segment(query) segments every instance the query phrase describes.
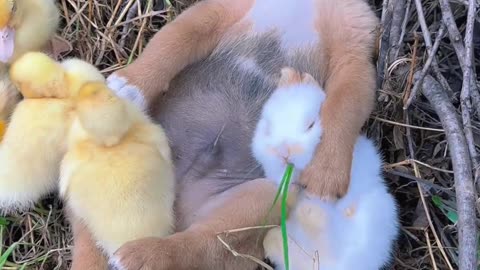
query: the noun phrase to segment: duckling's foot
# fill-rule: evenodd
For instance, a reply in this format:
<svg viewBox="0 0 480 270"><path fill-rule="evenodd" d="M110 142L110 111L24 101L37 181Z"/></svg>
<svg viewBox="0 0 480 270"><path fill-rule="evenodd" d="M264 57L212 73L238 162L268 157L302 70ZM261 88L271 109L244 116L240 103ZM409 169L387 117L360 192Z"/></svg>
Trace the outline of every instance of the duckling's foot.
<svg viewBox="0 0 480 270"><path fill-rule="evenodd" d="M107 79L107 83L109 88L111 89L120 97L128 100L135 104L136 106L145 111L147 108L147 104L145 98L138 87L127 83L127 79L124 78L116 74L111 74Z"/></svg>

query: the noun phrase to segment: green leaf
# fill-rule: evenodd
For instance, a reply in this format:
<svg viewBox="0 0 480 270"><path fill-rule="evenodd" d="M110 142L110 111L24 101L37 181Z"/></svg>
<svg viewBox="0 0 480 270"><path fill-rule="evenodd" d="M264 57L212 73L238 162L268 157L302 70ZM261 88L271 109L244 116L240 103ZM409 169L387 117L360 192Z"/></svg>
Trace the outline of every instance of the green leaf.
<svg viewBox="0 0 480 270"><path fill-rule="evenodd" d="M458 215L455 210L450 207L447 207L440 196L434 195L432 196L432 200L435 206L437 206L448 219L453 223L459 222L458 221Z"/></svg>
<svg viewBox="0 0 480 270"><path fill-rule="evenodd" d="M444 204L443 203L442 198L437 195L433 195L432 198L433 203L437 206L437 207L442 208Z"/></svg>
<svg viewBox="0 0 480 270"><path fill-rule="evenodd" d="M448 210L446 214L447 218L453 223L457 223L458 221L458 216L456 212L449 210Z"/></svg>
<svg viewBox="0 0 480 270"><path fill-rule="evenodd" d="M13 244L5 251L5 252L0 258L0 269L3 269L4 266L7 261L8 258L13 251L16 247L18 244L18 242L17 242Z"/></svg>

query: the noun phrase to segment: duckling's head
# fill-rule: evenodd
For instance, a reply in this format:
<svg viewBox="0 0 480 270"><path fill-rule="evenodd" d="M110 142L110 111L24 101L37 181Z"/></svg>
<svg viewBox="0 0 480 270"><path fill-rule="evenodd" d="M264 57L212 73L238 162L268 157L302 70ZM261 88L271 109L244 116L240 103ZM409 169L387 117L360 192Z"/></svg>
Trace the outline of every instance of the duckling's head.
<svg viewBox="0 0 480 270"><path fill-rule="evenodd" d="M38 52L29 52L17 59L12 65L10 69L10 76L13 83L14 83L25 98L65 98L69 97L65 80L65 72L61 65L45 54Z"/></svg>
<svg viewBox="0 0 480 270"><path fill-rule="evenodd" d="M126 103L120 98L114 94L112 90L108 88L106 84L101 82L86 82L80 89L76 98L76 109L80 123L89 135L99 144L105 146L112 146L120 142L132 125L132 121Z"/></svg>
<svg viewBox="0 0 480 270"><path fill-rule="evenodd" d="M14 52L15 42L15 32L14 28L9 25L11 21L14 13L15 5L15 0L0 0L0 62L6 63L9 62L12 57Z"/></svg>
<svg viewBox="0 0 480 270"><path fill-rule="evenodd" d="M61 63L66 72L66 78L68 86L69 91L71 96L76 96L80 90L81 86L87 82L96 82L103 83L106 81L105 78L96 67L89 63L85 61L76 58L72 58L66 60Z"/></svg>

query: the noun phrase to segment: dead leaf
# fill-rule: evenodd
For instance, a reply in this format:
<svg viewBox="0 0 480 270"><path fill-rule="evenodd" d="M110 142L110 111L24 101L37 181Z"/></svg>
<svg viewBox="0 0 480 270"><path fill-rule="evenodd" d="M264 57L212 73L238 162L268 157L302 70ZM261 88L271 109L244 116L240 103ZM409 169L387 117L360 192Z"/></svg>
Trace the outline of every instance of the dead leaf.
<svg viewBox="0 0 480 270"><path fill-rule="evenodd" d="M398 126L394 126L393 130L393 134L394 144L396 148L395 150L403 150L404 148L404 141L405 135L402 131L402 128Z"/></svg>
<svg viewBox="0 0 480 270"><path fill-rule="evenodd" d="M62 55L66 55L67 54L73 50L73 48L70 42L63 38L57 35L55 35L50 41L45 51L56 60L58 61Z"/></svg>
<svg viewBox="0 0 480 270"><path fill-rule="evenodd" d="M418 202L415 211L415 215L416 217L413 223L413 226L417 228L426 229L429 225L428 219L425 212L424 207L420 199Z"/></svg>

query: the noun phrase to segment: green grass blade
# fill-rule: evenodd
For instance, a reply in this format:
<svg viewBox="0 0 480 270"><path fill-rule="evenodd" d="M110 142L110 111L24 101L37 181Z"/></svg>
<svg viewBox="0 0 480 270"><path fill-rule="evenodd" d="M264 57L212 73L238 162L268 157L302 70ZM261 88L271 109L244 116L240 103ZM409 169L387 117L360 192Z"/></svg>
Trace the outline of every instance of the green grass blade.
<svg viewBox="0 0 480 270"><path fill-rule="evenodd" d="M286 169L284 176L282 180L283 185L282 188L282 193L281 216L281 228L283 244L284 256L285 270L289 270L289 266L288 243L288 238L286 225L287 215L287 209L288 189L293 171L293 165L289 164Z"/></svg>
<svg viewBox="0 0 480 270"><path fill-rule="evenodd" d="M276 194L273 202L262 224L262 228L263 227L266 225L268 217L270 216L271 212L275 206L282 193L286 180L285 175L287 172L289 170L293 170L293 166L294 165L288 165L285 172ZM289 166L292 167L289 169ZM291 172L290 173L291 175Z"/></svg>
<svg viewBox="0 0 480 270"><path fill-rule="evenodd" d="M275 206L280 196L282 196L281 205L281 227L283 244L284 256L285 270L289 270L288 242L288 238L287 231L286 227L287 213L288 188L290 183L294 168L292 164L288 164L281 182L278 189L275 197L271 207L266 216L262 226L265 226L267 221L268 217Z"/></svg>
<svg viewBox="0 0 480 270"><path fill-rule="evenodd" d="M5 251L5 253L0 256L0 269L3 269L4 266L7 261L8 258L13 251L16 247L18 244L18 242L17 242L13 244Z"/></svg>
<svg viewBox="0 0 480 270"><path fill-rule="evenodd" d="M0 226L7 226L9 224L8 220L3 217L0 217Z"/></svg>

